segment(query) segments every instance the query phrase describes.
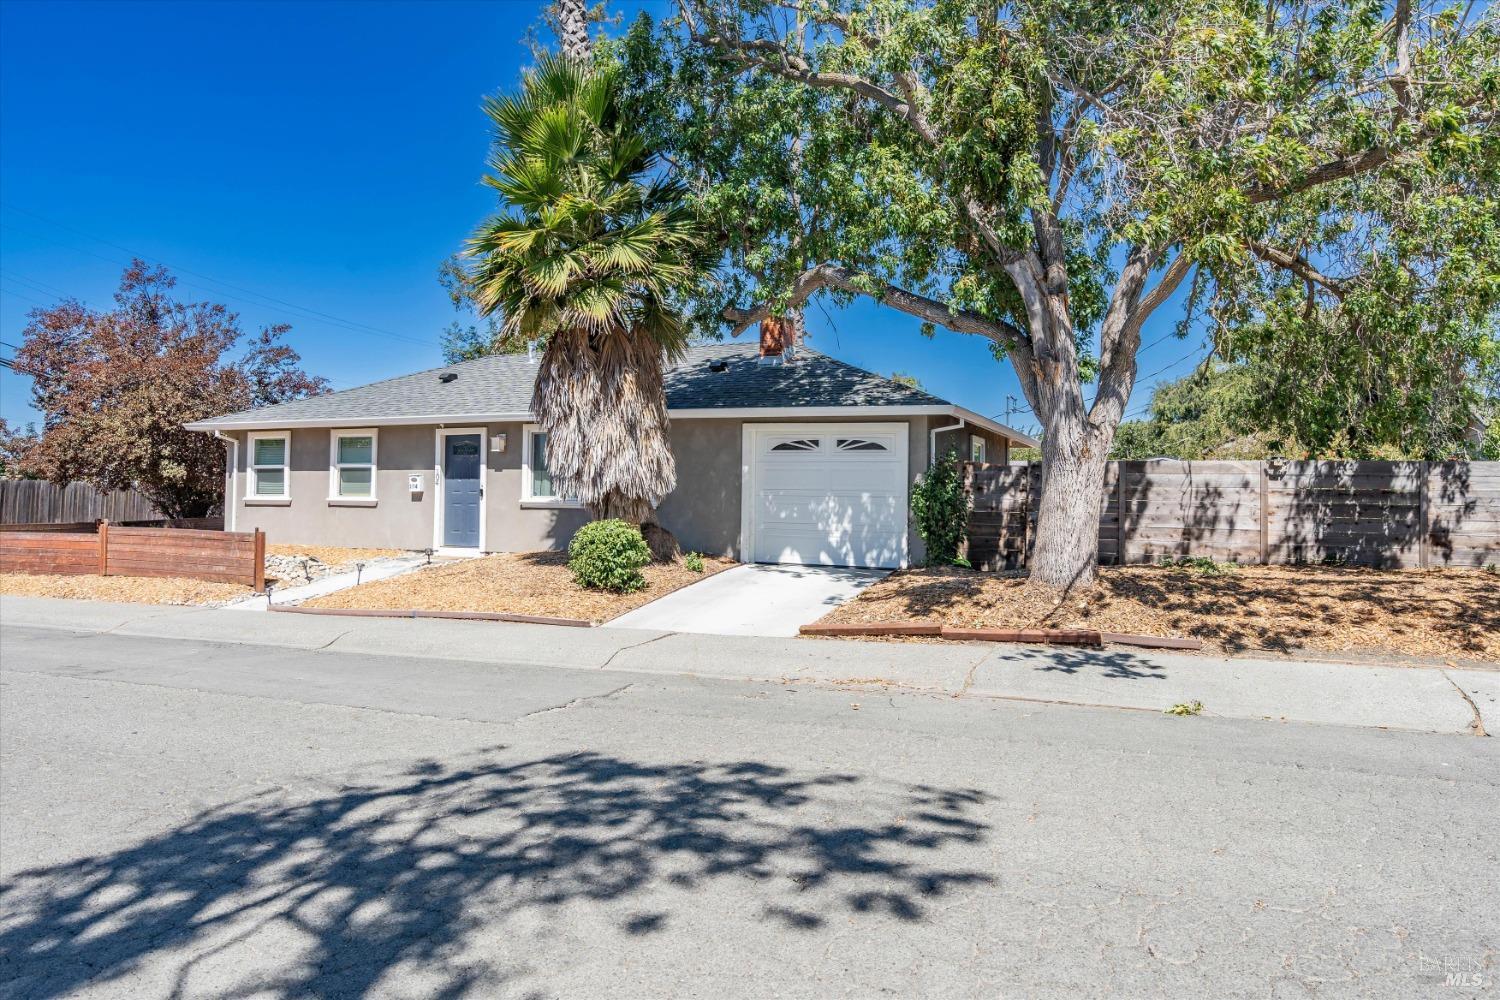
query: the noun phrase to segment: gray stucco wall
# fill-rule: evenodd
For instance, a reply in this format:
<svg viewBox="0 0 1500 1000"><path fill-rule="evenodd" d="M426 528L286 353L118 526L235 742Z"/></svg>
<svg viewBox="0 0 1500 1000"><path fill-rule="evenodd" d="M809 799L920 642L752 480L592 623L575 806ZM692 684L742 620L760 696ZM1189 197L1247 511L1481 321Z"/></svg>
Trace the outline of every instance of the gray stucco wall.
<svg viewBox="0 0 1500 1000"><path fill-rule="evenodd" d="M330 432L326 429L291 430L291 504L264 505L246 497L249 450L245 432L232 435L240 442L234 486L234 529L264 529L270 542L422 549L432 544L437 497L434 491L435 426L380 427L375 506L345 506L329 500ZM783 419L752 420L732 419L674 419L671 429L679 486L660 506L661 522L676 534L684 549L716 555L739 556L743 424L787 422ZM485 449L485 548L491 551L526 551L563 548L588 515L580 509L524 506L521 500L523 425L519 423L485 424L486 435L506 434L504 450ZM908 417L908 476L914 479L928 464L929 428L953 422L946 417ZM908 526L909 555L914 565L925 557L922 542ZM982 431L990 442L990 462L1005 461L1004 440ZM407 476L421 473L425 488L420 494L408 493ZM943 433L938 447L967 442L967 437ZM868 422L852 417L796 421L809 423Z"/></svg>

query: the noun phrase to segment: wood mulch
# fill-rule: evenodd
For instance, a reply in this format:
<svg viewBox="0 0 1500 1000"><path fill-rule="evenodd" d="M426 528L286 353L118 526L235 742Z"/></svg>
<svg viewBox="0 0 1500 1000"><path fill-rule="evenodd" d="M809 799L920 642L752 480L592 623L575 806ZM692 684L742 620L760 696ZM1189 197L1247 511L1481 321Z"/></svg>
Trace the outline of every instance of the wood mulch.
<svg viewBox="0 0 1500 1000"><path fill-rule="evenodd" d="M569 618L601 623L736 564L732 560L704 557L704 572L694 573L681 564L653 564L642 569L648 585L640 591L624 594L582 588L574 582L562 551L500 554L442 564L306 601L305 606L326 608L495 612Z"/></svg>
<svg viewBox="0 0 1500 1000"><path fill-rule="evenodd" d="M1202 640L1205 652L1240 653L1259 651L1396 654L1500 661L1500 574L1476 570L1388 571L1330 567L1246 566L1219 576L1202 575L1190 567L1101 568L1098 582L1085 592L1074 592L1063 604L1025 587L1025 575L985 573L959 568L923 568L894 573L821 619L819 624L915 621L962 627L1037 628L1081 628Z"/></svg>
<svg viewBox="0 0 1500 1000"><path fill-rule="evenodd" d="M215 605L250 595L251 588L243 585L181 578L0 573L0 594L15 596L78 599L163 605Z"/></svg>

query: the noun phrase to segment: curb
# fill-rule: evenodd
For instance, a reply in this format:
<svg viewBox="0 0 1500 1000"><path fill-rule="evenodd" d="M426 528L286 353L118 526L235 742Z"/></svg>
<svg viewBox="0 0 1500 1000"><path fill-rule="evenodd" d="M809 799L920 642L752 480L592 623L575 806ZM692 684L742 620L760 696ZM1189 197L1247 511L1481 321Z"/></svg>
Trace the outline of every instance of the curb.
<svg viewBox="0 0 1500 1000"><path fill-rule="evenodd" d="M799 633L805 636L840 637L933 637L961 641L978 641L1090 646L1097 647L1107 643L1148 648L1199 650L1204 646L1200 640L1163 637L1082 629L1027 629L959 628L920 622L886 622L848 625L830 624L812 624L801 626Z"/></svg>
<svg viewBox="0 0 1500 1000"><path fill-rule="evenodd" d="M420 618L512 622L584 628L594 628L594 623L585 620L557 617L504 613L449 611L434 611L415 609L362 609L316 608L274 604L267 607L271 612L313 615L372 618Z"/></svg>

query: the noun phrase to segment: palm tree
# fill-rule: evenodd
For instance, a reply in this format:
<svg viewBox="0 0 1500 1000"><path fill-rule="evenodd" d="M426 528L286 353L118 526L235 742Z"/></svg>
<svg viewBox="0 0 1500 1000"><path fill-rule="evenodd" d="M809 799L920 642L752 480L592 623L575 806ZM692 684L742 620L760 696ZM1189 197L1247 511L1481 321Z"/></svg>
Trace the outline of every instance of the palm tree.
<svg viewBox="0 0 1500 1000"><path fill-rule="evenodd" d="M654 527L654 509L676 483L662 380L663 363L682 349L686 334L672 296L699 272L702 241L679 184L652 177L653 158L621 117L619 69L546 55L526 77L520 94L489 99L484 107L496 130L486 181L500 192L507 209L484 223L469 242L467 253L477 259L472 279L484 312L500 311L507 333L545 341L532 407L536 422L547 435L548 465L561 494L577 497L596 517L615 517ZM659 556L675 548L675 540L649 532Z"/></svg>

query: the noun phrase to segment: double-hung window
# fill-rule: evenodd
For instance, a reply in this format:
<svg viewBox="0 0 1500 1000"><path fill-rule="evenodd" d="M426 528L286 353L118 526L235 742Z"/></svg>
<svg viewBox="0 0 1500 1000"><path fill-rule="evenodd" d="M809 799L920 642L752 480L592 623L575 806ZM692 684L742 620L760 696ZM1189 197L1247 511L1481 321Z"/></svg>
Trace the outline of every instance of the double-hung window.
<svg viewBox="0 0 1500 1000"><path fill-rule="evenodd" d="M258 433L249 435L250 456L249 499L289 499L289 435L285 433Z"/></svg>
<svg viewBox="0 0 1500 1000"><path fill-rule="evenodd" d="M987 443L985 439L978 435L970 435L970 460L981 464L986 462Z"/></svg>
<svg viewBox="0 0 1500 1000"><path fill-rule="evenodd" d="M559 506L576 506L578 501L557 495L549 467L547 453L547 435L533 426L526 426L523 437L523 461L522 502L536 505Z"/></svg>
<svg viewBox="0 0 1500 1000"><path fill-rule="evenodd" d="M378 432L374 428L331 431L330 454L330 501L341 500L371 502L376 501L376 463Z"/></svg>

